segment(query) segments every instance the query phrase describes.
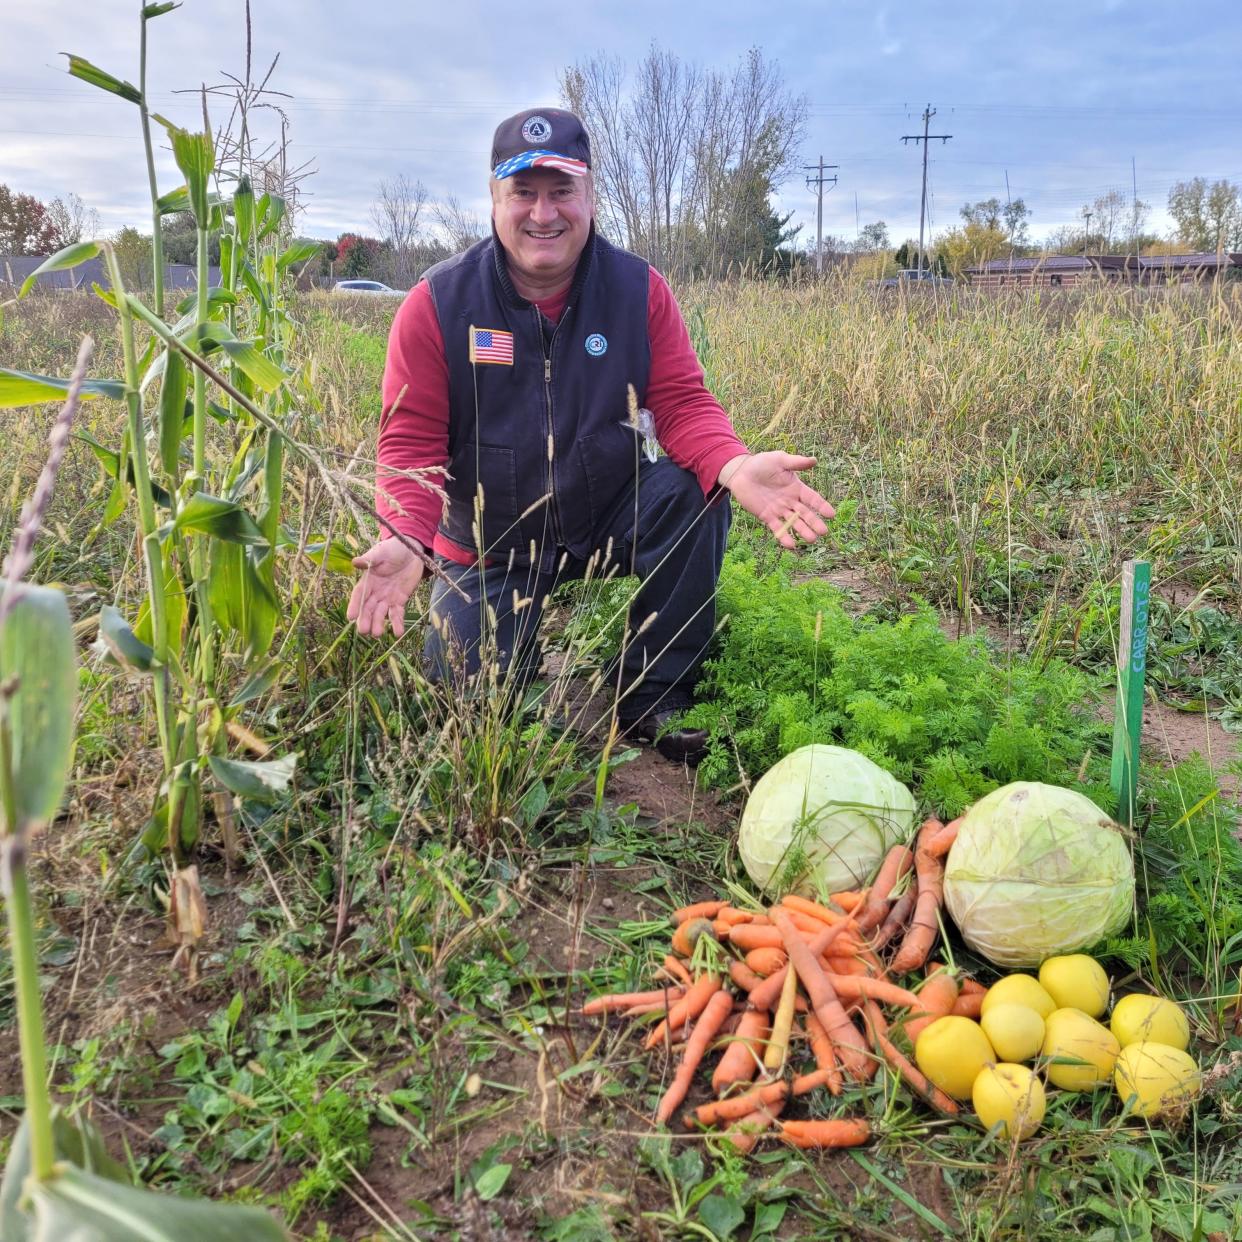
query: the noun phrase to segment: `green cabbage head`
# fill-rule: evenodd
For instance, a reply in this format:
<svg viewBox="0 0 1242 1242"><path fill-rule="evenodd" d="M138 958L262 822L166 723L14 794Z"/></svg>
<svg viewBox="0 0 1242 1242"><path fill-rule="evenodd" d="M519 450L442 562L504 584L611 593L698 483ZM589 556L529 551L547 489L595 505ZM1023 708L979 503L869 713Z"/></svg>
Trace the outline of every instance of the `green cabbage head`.
<svg viewBox="0 0 1242 1242"><path fill-rule="evenodd" d="M1120 930L1133 913L1135 885L1132 857L1122 829L1080 792L1037 782L1016 782L997 789L974 804L965 815L945 865L944 892L947 908L969 945L998 966L1033 967L1050 956L1078 951Z"/></svg>
<svg viewBox="0 0 1242 1242"><path fill-rule="evenodd" d="M908 789L867 757L853 750L815 743L797 749L776 763L754 786L742 816L738 841L739 853L750 879L761 888L812 895L855 888L869 880L892 845L908 840L914 827L915 802Z"/></svg>

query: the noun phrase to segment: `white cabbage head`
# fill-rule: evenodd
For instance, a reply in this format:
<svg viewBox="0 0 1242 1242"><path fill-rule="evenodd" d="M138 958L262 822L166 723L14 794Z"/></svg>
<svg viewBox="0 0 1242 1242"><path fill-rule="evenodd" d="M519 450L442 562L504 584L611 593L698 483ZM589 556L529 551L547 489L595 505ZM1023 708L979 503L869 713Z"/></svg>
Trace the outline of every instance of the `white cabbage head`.
<svg viewBox="0 0 1242 1242"><path fill-rule="evenodd" d="M1135 885L1133 863L1123 829L1080 792L1037 782L1014 782L980 799L964 816L946 864L944 892L947 909L970 946L1001 967L1030 967L1051 956L1077 951L1119 931L1133 914Z"/></svg>
<svg viewBox="0 0 1242 1242"><path fill-rule="evenodd" d="M831 745L807 745L782 758L755 784L742 816L738 841L739 853L752 882L764 889L779 877L782 892L826 893L859 887L871 877L892 845L909 839L914 828L915 802L908 789L870 759L855 751Z"/></svg>

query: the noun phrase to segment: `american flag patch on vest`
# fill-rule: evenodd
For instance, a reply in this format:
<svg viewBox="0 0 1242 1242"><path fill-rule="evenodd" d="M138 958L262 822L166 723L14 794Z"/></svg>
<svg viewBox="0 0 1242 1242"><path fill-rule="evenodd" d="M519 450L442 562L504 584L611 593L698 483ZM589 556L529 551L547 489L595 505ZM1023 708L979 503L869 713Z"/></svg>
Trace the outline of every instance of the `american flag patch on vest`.
<svg viewBox="0 0 1242 1242"><path fill-rule="evenodd" d="M478 328L472 325L469 329L469 358L472 363L486 363L504 365L513 365L514 357L514 338L511 332L490 329Z"/></svg>

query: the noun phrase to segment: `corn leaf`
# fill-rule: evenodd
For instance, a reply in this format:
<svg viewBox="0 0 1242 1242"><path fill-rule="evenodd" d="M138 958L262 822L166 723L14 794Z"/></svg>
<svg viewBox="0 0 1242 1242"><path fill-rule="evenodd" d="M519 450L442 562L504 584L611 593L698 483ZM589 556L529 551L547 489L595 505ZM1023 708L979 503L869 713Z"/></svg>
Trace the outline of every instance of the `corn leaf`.
<svg viewBox="0 0 1242 1242"><path fill-rule="evenodd" d="M239 300L236 294L229 290L221 287L214 287L209 290L207 299L209 310L216 307L231 307L237 305ZM197 303L197 292L191 292L177 303L175 310L178 315L186 315L192 312L196 313Z"/></svg>
<svg viewBox="0 0 1242 1242"><path fill-rule="evenodd" d="M178 477L180 443L187 421L187 400L188 378L186 365L179 350L170 349L165 352L164 376L160 394L159 415L159 448L162 467L167 477L175 481Z"/></svg>
<svg viewBox="0 0 1242 1242"><path fill-rule="evenodd" d="M262 307L266 311L270 312L271 304L267 292L249 262L244 262L239 273L239 278L246 289Z"/></svg>
<svg viewBox="0 0 1242 1242"><path fill-rule="evenodd" d="M284 251L278 257L277 262L278 266L282 271L287 269L292 265L314 257L322 248L322 243L310 241L295 241Z"/></svg>
<svg viewBox="0 0 1242 1242"><path fill-rule="evenodd" d="M161 216L188 212L192 210L191 202L187 186L183 185L159 197L155 203ZM222 200L216 192L209 192L207 200L209 207L218 206Z"/></svg>
<svg viewBox="0 0 1242 1242"><path fill-rule="evenodd" d="M232 543L251 545L266 545L267 541L261 529L238 503L200 492L195 494L182 506L175 519L161 530L162 537L173 530L205 533Z"/></svg>
<svg viewBox="0 0 1242 1242"><path fill-rule="evenodd" d="M88 444L108 475L119 483L119 476L121 456L101 444L88 433L81 431L73 433L73 437ZM151 488L152 497L156 504L164 508L171 508L172 499L167 490L152 481ZM132 461L128 459L128 428L125 433L126 471L126 479L131 486L135 486L135 474Z"/></svg>
<svg viewBox="0 0 1242 1242"><path fill-rule="evenodd" d="M54 401L63 402L69 387L69 381L0 367L0 408L40 404ZM81 386L81 396L85 398L103 397L115 400L124 400L125 385L119 380L84 380Z"/></svg>
<svg viewBox="0 0 1242 1242"><path fill-rule="evenodd" d="M69 61L68 71L70 75L135 104L142 104L141 92L129 82L117 78L82 58L73 54L65 54Z"/></svg>
<svg viewBox="0 0 1242 1242"><path fill-rule="evenodd" d="M279 387L286 377L283 370L260 352L253 342L234 340L222 340L217 345L243 373L262 391L270 392Z"/></svg>
<svg viewBox="0 0 1242 1242"><path fill-rule="evenodd" d="M18 294L19 299L24 298L35 284L39 276L45 273L71 269L90 259L97 257L100 251L98 243L94 241L81 241L65 247L47 259L24 280Z"/></svg>
<svg viewBox="0 0 1242 1242"><path fill-rule="evenodd" d="M252 674L230 701L229 708L235 708L266 695L278 681L283 670L279 660L273 660Z"/></svg>
<svg viewBox="0 0 1242 1242"><path fill-rule="evenodd" d="M7 706L11 734L15 824L9 826L10 832L49 821L58 809L68 775L73 749L73 720L77 678L72 623L63 592L47 587L27 585L10 589L18 592L0 626L0 682L17 678Z"/></svg>
<svg viewBox="0 0 1242 1242"><path fill-rule="evenodd" d="M286 213L287 207L285 199L279 196L266 193L258 201L256 215L261 226L259 234L260 239L267 237L278 229Z"/></svg>
<svg viewBox="0 0 1242 1242"><path fill-rule="evenodd" d="M59 1166L56 1175L46 1182L29 1184L33 1227L25 1233L30 1242L61 1242L69 1238L89 1239L94 1242L183 1242L191 1238L198 1242L234 1242L241 1237L250 1242L280 1242L288 1237L273 1218L259 1209L143 1190L113 1182L68 1164Z"/></svg>
<svg viewBox="0 0 1242 1242"><path fill-rule="evenodd" d="M52 1114L52 1132L55 1157L120 1183L129 1182L126 1169L109 1155L98 1131L79 1113L70 1118L55 1108ZM27 1178L31 1172L30 1141L28 1116L23 1115L4 1166L3 1180L0 1184L0 1239L19 1239L26 1236L31 1221L19 1209Z"/></svg>
<svg viewBox="0 0 1242 1242"><path fill-rule="evenodd" d="M245 629L243 569L243 547L236 543L218 540L211 543L209 554L207 591L211 610L216 622L222 629L241 634Z"/></svg>
<svg viewBox="0 0 1242 1242"><path fill-rule="evenodd" d="M321 539L308 541L303 551L312 562L318 565L326 563L326 567L330 572L353 575L358 572L352 564L353 552L345 545L339 541L334 540L328 543ZM298 537L286 527L282 526L279 531L277 542L280 547L298 548L300 545Z"/></svg>
<svg viewBox="0 0 1242 1242"><path fill-rule="evenodd" d="M214 755L207 757L214 776L228 789L239 796L262 802L272 802L287 789L294 773L298 756L298 752L292 752L275 760L260 760L254 761L234 760Z"/></svg>
<svg viewBox="0 0 1242 1242"><path fill-rule="evenodd" d="M118 610L113 605L105 605L100 609L99 622L99 638L104 647L115 660L124 667L134 672L149 673L155 666L155 655L151 647L140 640Z"/></svg>

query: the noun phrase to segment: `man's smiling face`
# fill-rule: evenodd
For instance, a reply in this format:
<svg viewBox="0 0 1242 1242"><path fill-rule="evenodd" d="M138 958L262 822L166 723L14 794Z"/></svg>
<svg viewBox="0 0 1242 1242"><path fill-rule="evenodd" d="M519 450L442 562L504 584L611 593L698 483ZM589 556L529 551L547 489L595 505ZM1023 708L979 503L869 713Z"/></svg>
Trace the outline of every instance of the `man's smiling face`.
<svg viewBox="0 0 1242 1242"><path fill-rule="evenodd" d="M497 234L507 254L510 271L518 285L530 282L544 288L569 280L589 236L594 204L589 178L575 176L552 169L531 169L492 183L493 219Z"/></svg>

